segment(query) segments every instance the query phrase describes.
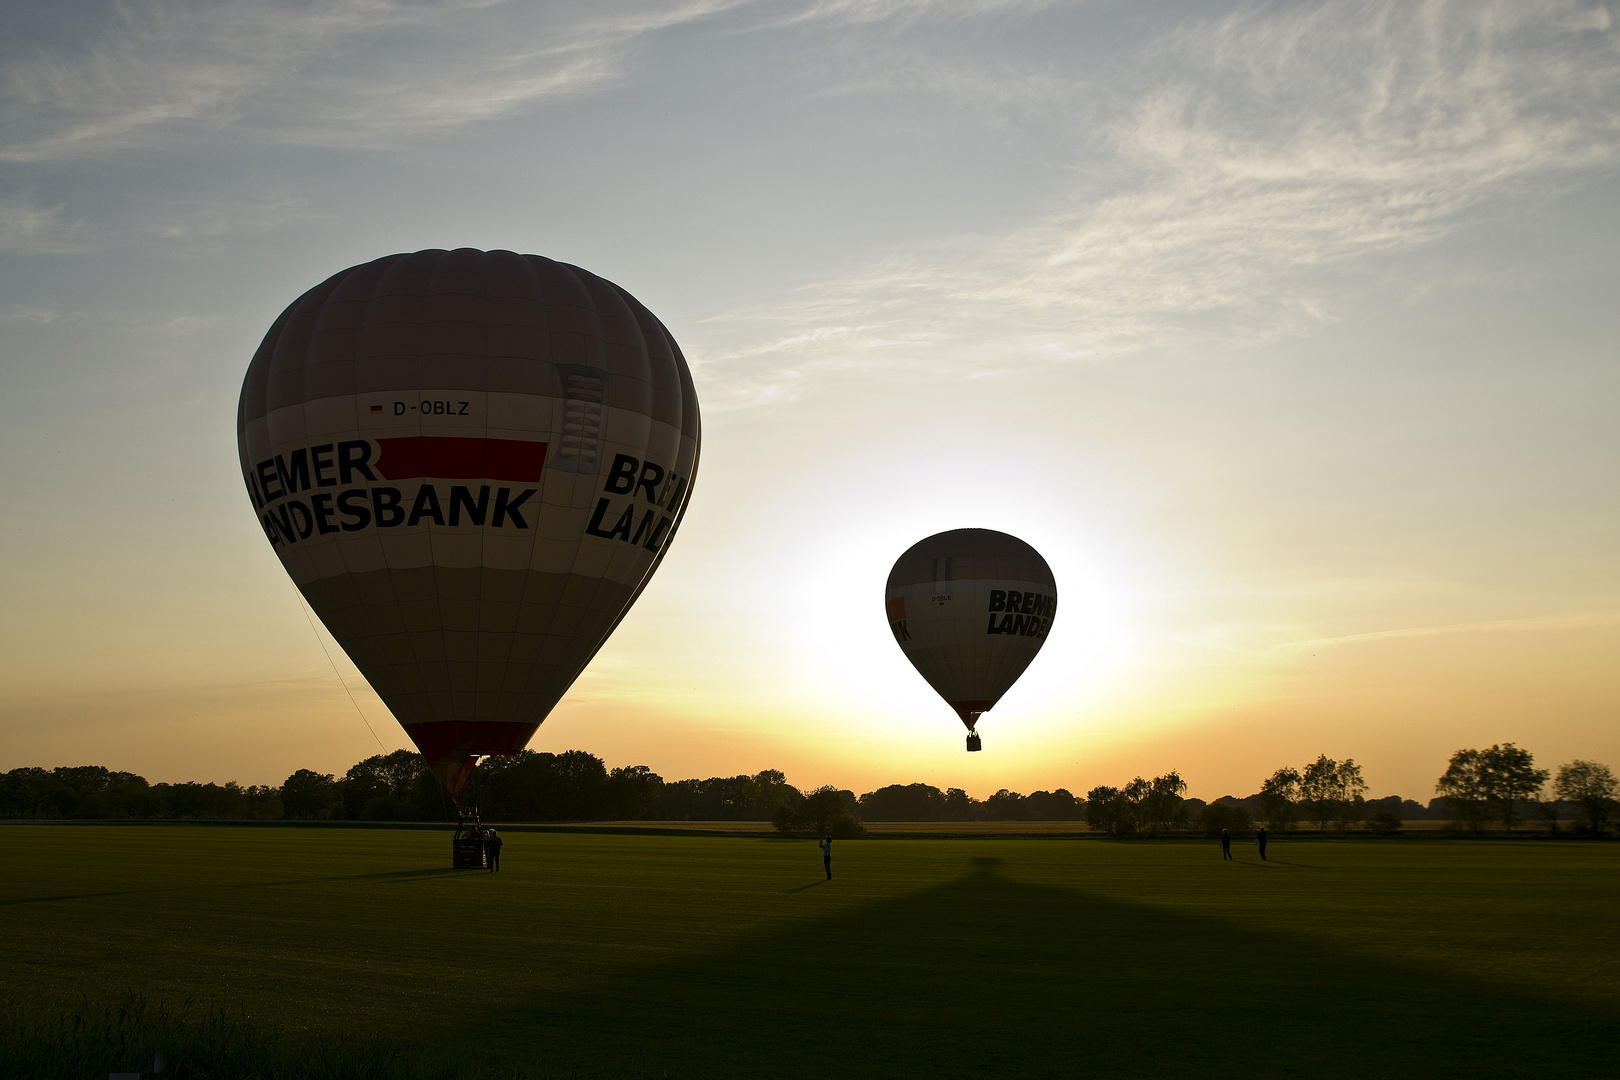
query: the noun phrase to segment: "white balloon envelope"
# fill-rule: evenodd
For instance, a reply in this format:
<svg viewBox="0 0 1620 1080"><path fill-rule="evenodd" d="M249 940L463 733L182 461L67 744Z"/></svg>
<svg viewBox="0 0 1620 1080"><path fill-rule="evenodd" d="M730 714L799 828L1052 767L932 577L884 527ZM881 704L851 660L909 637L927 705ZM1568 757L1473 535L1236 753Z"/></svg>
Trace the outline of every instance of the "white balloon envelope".
<svg viewBox="0 0 1620 1080"><path fill-rule="evenodd" d="M698 403L687 364L663 324L623 289L576 267L532 255L460 249L388 256L341 272L300 297L276 320L249 366L239 405L238 438L243 477L267 539L307 601L409 734L453 800L480 755L519 751L628 611L668 549L690 498L701 443Z"/></svg>
<svg viewBox="0 0 1620 1080"><path fill-rule="evenodd" d="M886 615L897 642L917 670L954 710L969 730L968 750L981 748L975 726L981 714L991 709L1031 663L1047 637L1057 608L1057 591L1050 567L1034 548L1015 537L994 530L962 529L937 534L920 541L899 557L889 576L885 593Z"/></svg>

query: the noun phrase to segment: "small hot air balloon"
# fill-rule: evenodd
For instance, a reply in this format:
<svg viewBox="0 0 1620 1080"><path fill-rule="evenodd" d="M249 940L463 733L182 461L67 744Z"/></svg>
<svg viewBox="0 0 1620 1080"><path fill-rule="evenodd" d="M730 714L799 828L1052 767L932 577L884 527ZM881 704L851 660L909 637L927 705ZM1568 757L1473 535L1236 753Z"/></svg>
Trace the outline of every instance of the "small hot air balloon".
<svg viewBox="0 0 1620 1080"><path fill-rule="evenodd" d="M934 535L917 543L900 556L889 575L885 596L887 618L896 641L917 670L957 713L968 729L967 750L981 750L976 724L981 714L991 709L1031 663L1047 637L1058 604L1054 578L1045 560L1030 545L1008 534L986 529L960 529Z"/></svg>
<svg viewBox="0 0 1620 1080"><path fill-rule="evenodd" d="M699 410L688 366L664 325L622 288L576 267L532 255L460 249L388 256L338 273L299 298L275 321L247 370L239 405L238 438L243 478L267 539L307 601L400 722L451 799L456 800L479 756L520 751L633 604L668 549L688 504L699 455Z"/></svg>

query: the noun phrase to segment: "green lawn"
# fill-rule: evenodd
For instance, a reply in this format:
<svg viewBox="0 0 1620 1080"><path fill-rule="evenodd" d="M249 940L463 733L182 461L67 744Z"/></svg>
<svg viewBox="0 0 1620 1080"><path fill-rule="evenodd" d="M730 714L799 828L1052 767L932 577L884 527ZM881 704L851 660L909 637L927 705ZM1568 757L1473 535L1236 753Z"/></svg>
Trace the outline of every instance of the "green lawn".
<svg viewBox="0 0 1620 1080"><path fill-rule="evenodd" d="M459 1060L462 1074L693 1077L1061 1076L1588 1077L1620 1075L1620 844L1534 841L1279 840L1264 864L1245 845L1225 864L1213 842L1008 839L847 841L836 844L835 882L824 882L814 843L767 838L509 832L501 875L448 871L448 834L412 830L18 825L0 828L8 864L0 884L0 988L13 1018L62 1014L133 992L149 999L228 1004L310 1052L371 1042L400 1049L432 1075Z"/></svg>

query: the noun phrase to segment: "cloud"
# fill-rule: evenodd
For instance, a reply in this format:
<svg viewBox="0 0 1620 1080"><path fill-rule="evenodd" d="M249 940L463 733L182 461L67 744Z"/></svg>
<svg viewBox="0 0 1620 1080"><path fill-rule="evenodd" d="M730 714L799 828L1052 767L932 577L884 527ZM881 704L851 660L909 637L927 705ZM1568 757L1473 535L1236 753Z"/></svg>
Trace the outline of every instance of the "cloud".
<svg viewBox="0 0 1620 1080"><path fill-rule="evenodd" d="M15 306L4 311L0 311L0 322L7 322L31 324L40 326L49 325L57 321L60 316L56 310L48 308L21 306Z"/></svg>
<svg viewBox="0 0 1620 1080"><path fill-rule="evenodd" d="M828 327L861 325L874 340L946 340L963 369L979 370L991 353L1028 364L1113 355L1195 339L1228 344L1302 333L1332 317L1344 277L1375 258L1433 243L1491 200L1554 191L1559 177L1613 162L1620 127L1620 40L1605 8L1572 2L1410 3L1400 0L1338 0L1321 4L1248 5L1222 19L1189 22L1150 45L1086 94L1070 85L1064 99L1120 97L1105 127L1108 160L1085 171L1090 187L1023 228L992 236L964 236L900 254L745 316L778 324L771 337L828 366L869 367L871 353L822 347L820 333ZM722 382L745 377L755 395L769 380L758 357L722 346L707 361ZM1003 82L1007 65L997 62L981 80L969 72L940 82L944 87ZM908 66L899 62L895 78L911 86ZM1034 77L1049 88L1049 68Z"/></svg>
<svg viewBox="0 0 1620 1080"><path fill-rule="evenodd" d="M24 196L0 196L0 249L45 254L56 254L83 250L90 240L89 224L81 219L67 219L61 206L41 206Z"/></svg>
<svg viewBox="0 0 1620 1080"><path fill-rule="evenodd" d="M268 232L290 222L322 217L305 199L268 194L260 198L226 200L178 208L161 208L137 217L129 230L128 239L152 238L180 243L195 243L231 236L253 235Z"/></svg>
<svg viewBox="0 0 1620 1080"><path fill-rule="evenodd" d="M140 0L111 7L99 32L72 49L37 49L11 56L0 69L6 107L0 117L0 161L46 163L182 142L227 126L265 141L352 147L386 146L506 113L543 99L594 89L616 78L625 48L641 35L720 12L736 0L691 0L610 8L592 3L521 4L489 0L347 0L319 5L261 0L186 3L179 0Z"/></svg>
<svg viewBox="0 0 1620 1080"><path fill-rule="evenodd" d="M100 225L83 216L68 217L61 206L42 206L23 196L0 197L0 250L31 254L63 254L112 249L148 239L194 248L228 237L264 233L290 222L320 217L306 200L267 193L254 197L242 197L183 205L158 205L128 213L115 226Z"/></svg>
<svg viewBox="0 0 1620 1080"><path fill-rule="evenodd" d="M1371 641L1484 633L1532 633L1620 625L1620 610L1596 610L1507 619L1400 628L1337 636L1288 641L1271 646L1276 651L1302 651Z"/></svg>
<svg viewBox="0 0 1620 1080"><path fill-rule="evenodd" d="M893 27L907 27L924 22L950 22L982 18L998 18L1027 14L1055 6L1056 0L814 0L788 17L788 22L822 22L851 25L870 25L887 24Z"/></svg>

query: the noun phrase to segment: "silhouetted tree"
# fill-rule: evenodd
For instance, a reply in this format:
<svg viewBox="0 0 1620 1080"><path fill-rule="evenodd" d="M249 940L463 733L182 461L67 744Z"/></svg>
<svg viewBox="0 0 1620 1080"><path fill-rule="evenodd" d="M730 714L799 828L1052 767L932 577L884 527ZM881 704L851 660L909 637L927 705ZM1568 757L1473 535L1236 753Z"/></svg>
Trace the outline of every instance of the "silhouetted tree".
<svg viewBox="0 0 1620 1080"><path fill-rule="evenodd" d="M1309 764L1300 775L1299 788L1300 801L1308 808L1312 820L1317 820L1320 831L1325 831L1326 822L1337 817L1336 797L1339 790L1338 762L1321 753L1317 760Z"/></svg>
<svg viewBox="0 0 1620 1080"><path fill-rule="evenodd" d="M1405 799L1399 796L1387 796L1382 798L1367 800L1364 805L1368 815L1368 820L1379 811L1383 811L1393 816L1397 821L1430 819L1436 816L1423 805L1409 799Z"/></svg>
<svg viewBox="0 0 1620 1080"><path fill-rule="evenodd" d="M1127 835L1135 829L1135 819L1131 801L1119 787L1100 785L1088 791L1086 798L1086 819L1089 827L1115 837Z"/></svg>
<svg viewBox="0 0 1620 1080"><path fill-rule="evenodd" d="M340 784L344 816L351 819L376 820L412 819L421 817L432 806L418 807L418 793L423 790L422 778L428 771L420 754L413 751L401 749L386 755L375 755L357 763L348 770Z"/></svg>
<svg viewBox="0 0 1620 1080"><path fill-rule="evenodd" d="M1365 795L1368 789L1362 777L1361 769L1353 760L1348 758L1336 765L1334 780L1334 802L1337 820L1342 830L1348 831L1352 823L1364 820L1366 812Z"/></svg>
<svg viewBox="0 0 1620 1080"><path fill-rule="evenodd" d="M1511 832L1516 806L1534 798L1550 775L1548 770L1534 768L1532 754L1512 743L1494 745L1480 753L1479 763L1483 774L1482 778L1487 797L1507 829Z"/></svg>
<svg viewBox="0 0 1620 1080"><path fill-rule="evenodd" d="M858 804L860 817L868 821L933 821L945 819L947 810L947 794L936 787L923 783L915 783L907 785L893 784L859 796Z"/></svg>
<svg viewBox="0 0 1620 1080"><path fill-rule="evenodd" d="M1549 773L1533 768L1533 759L1529 752L1510 743L1494 745L1484 750L1466 749L1454 752L1446 773L1437 782L1436 790L1452 807L1456 819L1477 833L1487 818L1496 817L1511 831L1517 805L1533 797L1545 782Z"/></svg>
<svg viewBox="0 0 1620 1080"><path fill-rule="evenodd" d="M1559 833L1559 823L1562 816L1563 804L1557 798L1532 798L1526 800L1525 805L1532 815L1548 827L1550 833L1555 835Z"/></svg>
<svg viewBox="0 0 1620 1080"><path fill-rule="evenodd" d="M836 817L845 811L838 789L826 785L807 794L802 809L803 818L815 832L825 834Z"/></svg>
<svg viewBox="0 0 1620 1080"><path fill-rule="evenodd" d="M1252 826L1252 819L1248 807L1232 796L1224 796L1202 807L1199 811L1196 818L1200 828L1208 835L1218 835L1224 828L1234 835L1249 831Z"/></svg>
<svg viewBox="0 0 1620 1080"><path fill-rule="evenodd" d="M1083 816L1082 809L1071 792L1066 789L1061 788L1054 791L1035 791L1027 797L1026 802L1032 817L1037 820L1060 820L1077 821Z"/></svg>
<svg viewBox="0 0 1620 1080"><path fill-rule="evenodd" d="M1556 796L1573 804L1577 809L1586 828L1595 834L1601 834L1606 828L1615 806L1615 800L1620 787L1609 767L1599 763L1578 759L1560 767L1553 788Z"/></svg>
<svg viewBox="0 0 1620 1080"><path fill-rule="evenodd" d="M1446 772L1436 783L1436 793L1445 799L1453 820L1473 832L1479 832L1489 813L1489 807L1480 764L1480 751L1472 749L1457 750L1452 756Z"/></svg>
<svg viewBox="0 0 1620 1080"><path fill-rule="evenodd" d="M493 821L535 821L602 820L608 807L609 779L603 760L583 751L568 751L560 755L525 750L515 754L488 757L472 775L462 795L461 806L477 806L485 819Z"/></svg>
<svg viewBox="0 0 1620 1080"><path fill-rule="evenodd" d="M779 770L767 769L753 775L754 797L750 807L749 818L755 820L770 820L780 807L794 808L804 799L798 789L787 783L786 774Z"/></svg>
<svg viewBox="0 0 1620 1080"><path fill-rule="evenodd" d="M0 778L0 811L9 816L35 818L52 816L55 805L52 795L53 779L49 771L38 767L19 767L9 771Z"/></svg>
<svg viewBox="0 0 1620 1080"><path fill-rule="evenodd" d="M286 817L305 820L328 816L340 799L335 776L331 774L323 774L307 769L299 769L288 777L281 789L281 800Z"/></svg>
<svg viewBox="0 0 1620 1080"><path fill-rule="evenodd" d="M1292 828L1298 817L1297 803L1299 797L1300 773L1291 767L1285 766L1277 770L1263 783L1260 795L1263 812L1271 830L1282 831Z"/></svg>
<svg viewBox="0 0 1620 1080"><path fill-rule="evenodd" d="M786 786L785 777L778 783L774 778L783 775L774 770L766 770L764 784L755 776L712 777L705 780L689 779L666 784L661 795L662 816L678 820L769 820L777 805L796 802L797 792Z"/></svg>
<svg viewBox="0 0 1620 1080"><path fill-rule="evenodd" d="M838 839L854 838L865 834L865 827L854 814L857 802L853 792L828 785L807 793L796 808L781 807L773 819L774 828L785 834L830 835Z"/></svg>
<svg viewBox="0 0 1620 1080"><path fill-rule="evenodd" d="M224 819L245 817L244 790L232 781L224 784L186 782L170 785L161 784L154 787L166 809L166 816L177 818L204 819Z"/></svg>
<svg viewBox="0 0 1620 1080"><path fill-rule="evenodd" d="M1146 792L1137 799L1141 819L1152 833L1168 832L1181 828L1186 824L1186 813L1182 794L1188 786L1175 770L1151 780Z"/></svg>
<svg viewBox="0 0 1620 1080"><path fill-rule="evenodd" d="M1105 785L1098 786L1087 793L1085 811L1087 821L1090 827L1114 836L1125 836L1140 830L1155 833L1181 828L1186 822L1186 809L1182 796L1187 784L1173 771L1150 781L1138 776L1132 779L1123 789Z"/></svg>
<svg viewBox="0 0 1620 1080"><path fill-rule="evenodd" d="M611 769L607 786L608 815L617 820L643 820L656 818L665 781L644 764Z"/></svg>
<svg viewBox="0 0 1620 1080"><path fill-rule="evenodd" d="M1403 823L1397 813L1387 809L1379 809L1372 812L1368 821L1368 829L1378 835L1388 836L1399 832Z"/></svg>
<svg viewBox="0 0 1620 1080"><path fill-rule="evenodd" d="M1003 787L985 800L986 820L1000 821L1029 820L1032 816L1032 810L1027 804L1024 796Z"/></svg>

